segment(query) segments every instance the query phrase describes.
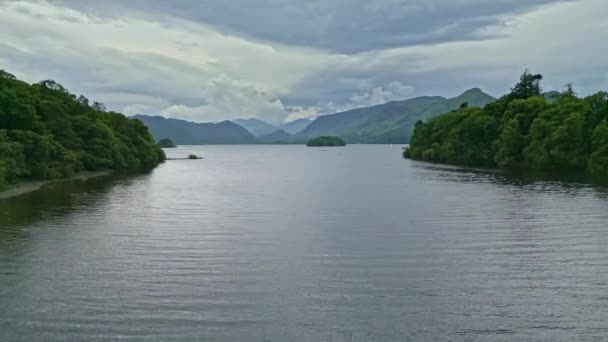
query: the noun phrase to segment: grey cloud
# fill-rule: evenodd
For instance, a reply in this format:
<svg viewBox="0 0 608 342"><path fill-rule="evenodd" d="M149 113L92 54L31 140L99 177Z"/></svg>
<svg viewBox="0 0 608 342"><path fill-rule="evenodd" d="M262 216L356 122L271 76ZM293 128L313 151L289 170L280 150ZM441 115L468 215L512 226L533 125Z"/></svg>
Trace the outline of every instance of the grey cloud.
<svg viewBox="0 0 608 342"><path fill-rule="evenodd" d="M487 39L496 36L483 30L490 25L502 25L510 16L530 10L536 6L564 0L425 0L388 0L380 1L358 0L251 0L247 1L187 0L134 0L128 1L110 0L97 2L76 0L55 0L60 3L98 14L119 16L126 15L160 16L169 15L208 24L228 33L285 44L312 47L339 53L351 53L412 45L454 41Z"/></svg>
<svg viewBox="0 0 608 342"><path fill-rule="evenodd" d="M347 103L353 95L361 92L362 85L370 88L385 85L395 81L415 87L414 96L427 95L454 96L469 88L478 87L495 96L499 96L507 92L512 85L516 83L521 72L527 68L544 75L543 85L546 90L561 90L565 84L573 82L577 90L583 95L606 89L608 85L607 61L602 57L608 54L608 46L604 43L607 37L608 19L603 15L608 5L603 0L592 0L584 2L563 4L558 6L551 6L517 18L506 30L507 35L500 38L484 41L474 41L367 52L349 56L342 62L329 66L315 76L303 79L284 102L317 107L324 111L327 103Z"/></svg>
<svg viewBox="0 0 608 342"><path fill-rule="evenodd" d="M130 104L115 100L115 95L122 99L127 95L154 98L163 98L166 103L178 103L190 106L199 106L206 103L200 91L202 83L186 75L198 74L202 78L206 75L201 70L159 55L127 53L110 49L103 49L95 52L85 53L69 52L62 49L55 51L46 50L44 54L32 53L14 48L0 43L0 54L5 58L11 61L11 66L18 70L27 70L28 75L37 75L36 79L27 76L29 82L36 82L46 79L55 79L74 92L81 92L85 94L94 94L96 99L108 103L112 109L119 110L124 106ZM95 54L103 55L105 58L96 59L90 64L80 61L94 58Z"/></svg>
<svg viewBox="0 0 608 342"><path fill-rule="evenodd" d="M17 12L0 1L0 17L6 24L0 32L0 66L31 82L51 77L76 92L106 103L110 108L130 113L166 114L198 121L208 121L241 116L261 118L277 122L284 118L309 117L342 109L420 95L454 96L468 88L480 87L492 95L501 95L516 82L520 72L527 68L545 75L545 89L559 89L571 81L582 95L608 88L608 74L596 70L606 70L608 49L605 44L608 21L603 14L608 8L605 0L590 0L539 7L533 12L512 16L505 14L527 10L549 1L502 1L462 0L423 2L389 0L365 3L350 2L353 8L340 1L306 2L298 9L292 1L278 1L276 10L269 9L270 0L251 2L239 9L234 3L204 2L208 10L229 9L223 15L233 18L220 26L239 35L223 35L206 25L222 17L221 13L209 14L214 20L199 18L201 5L192 3L192 13L180 13L189 1L174 1L175 9L160 2L144 1L134 0L122 5L118 2L73 2L74 8L86 8L86 14L41 2L14 4L24 7ZM343 39L335 50L344 52L345 44L361 44L366 51L348 54L301 48L299 44L319 47L338 38ZM291 27L275 34L291 37L288 45L268 43L274 39L260 31L283 28L286 12L290 13ZM421 43L449 39L456 31L461 33L460 41L441 44L407 45L421 37ZM173 17L198 18L199 23L179 21ZM421 28L409 29L415 22L429 29L427 37ZM230 23L240 17L243 25L251 25L250 29ZM389 31L398 18L406 24ZM463 11L475 5L479 8L465 16ZM401 9L393 14L386 13L390 7ZM263 16L271 14L279 19L275 22ZM339 17L335 14L341 5L344 9ZM487 29L498 22L505 25ZM384 13L388 16L382 21L379 13ZM253 23L248 16L259 16ZM268 14L257 13L264 7ZM377 39L366 41L374 33ZM243 39L243 34L257 39ZM387 44L396 48L381 49Z"/></svg>

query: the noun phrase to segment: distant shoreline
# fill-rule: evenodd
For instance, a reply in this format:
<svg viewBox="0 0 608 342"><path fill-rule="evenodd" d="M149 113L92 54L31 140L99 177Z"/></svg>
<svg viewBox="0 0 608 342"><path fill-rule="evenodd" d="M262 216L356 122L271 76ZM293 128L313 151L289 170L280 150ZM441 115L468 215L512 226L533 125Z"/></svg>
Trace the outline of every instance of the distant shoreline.
<svg viewBox="0 0 608 342"><path fill-rule="evenodd" d="M34 192L40 189L49 184L63 181L74 180L85 180L109 175L114 171L108 170L106 171L91 171L83 172L79 173L72 177L68 178L63 178L50 180L34 181L25 181L19 182L15 184L9 185L7 189L0 191L0 200L18 196Z"/></svg>

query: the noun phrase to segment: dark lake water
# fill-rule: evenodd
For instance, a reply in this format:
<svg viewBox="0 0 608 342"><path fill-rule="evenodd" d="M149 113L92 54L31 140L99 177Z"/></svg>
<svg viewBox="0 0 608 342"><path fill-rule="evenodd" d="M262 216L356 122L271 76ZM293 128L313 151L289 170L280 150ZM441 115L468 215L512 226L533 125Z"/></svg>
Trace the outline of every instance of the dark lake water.
<svg viewBox="0 0 608 342"><path fill-rule="evenodd" d="M183 147L167 151L170 156L202 155L206 159L170 161L145 175L55 184L38 193L0 201L0 341L87 341L91 340L162 341L533 341L608 341L608 191L598 186L552 182L523 182L494 173L431 165L402 159L401 147L353 145L345 148L307 148L300 146L211 146Z"/></svg>

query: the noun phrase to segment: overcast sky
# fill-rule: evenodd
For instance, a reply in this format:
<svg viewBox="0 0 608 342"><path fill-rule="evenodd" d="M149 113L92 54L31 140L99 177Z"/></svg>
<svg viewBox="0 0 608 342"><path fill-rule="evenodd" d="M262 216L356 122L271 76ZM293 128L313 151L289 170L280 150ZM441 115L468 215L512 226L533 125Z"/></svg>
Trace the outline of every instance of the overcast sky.
<svg viewBox="0 0 608 342"><path fill-rule="evenodd" d="M584 95L608 88L608 0L557 1L553 0L188 0L104 0L0 1L0 67L29 82L53 78L73 92L104 103L111 109L129 114L155 114L201 122L254 117L277 122L424 95L455 96L469 88L478 87L495 96L506 93L525 68L545 76L544 89L561 89L567 83L573 82L576 90Z"/></svg>

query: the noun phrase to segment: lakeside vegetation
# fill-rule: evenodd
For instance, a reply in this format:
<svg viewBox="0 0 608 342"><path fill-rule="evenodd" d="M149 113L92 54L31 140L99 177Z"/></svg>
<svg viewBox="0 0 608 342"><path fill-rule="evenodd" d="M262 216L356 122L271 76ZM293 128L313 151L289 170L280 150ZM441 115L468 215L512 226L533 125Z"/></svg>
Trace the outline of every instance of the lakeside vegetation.
<svg viewBox="0 0 608 342"><path fill-rule="evenodd" d="M569 84L563 92L548 99L543 95L540 85L543 76L532 74L526 71L510 93L482 108L468 108L464 103L460 109L440 115L425 122L417 121L409 147L403 153L405 157L425 161L479 167L487 167L519 170L586 173L594 178L603 180L608 179L608 93L601 92L582 98L577 96Z"/></svg>
<svg viewBox="0 0 608 342"><path fill-rule="evenodd" d="M321 136L309 140L307 143L308 148L309 147L331 147L346 146L345 142L341 139L337 137L331 136Z"/></svg>
<svg viewBox="0 0 608 342"><path fill-rule="evenodd" d="M77 97L58 83L49 80L31 85L18 79L6 71L0 70L0 190L20 179L33 180L44 180L70 177L81 171L115 170L119 169L142 170L151 168L166 159L162 149L156 144L145 125L138 120L129 119L122 114L106 110L103 104L96 102L92 103L82 95Z"/></svg>
<svg viewBox="0 0 608 342"><path fill-rule="evenodd" d="M172 140L167 138L163 138L158 141L158 145L162 148L176 148L177 146Z"/></svg>

